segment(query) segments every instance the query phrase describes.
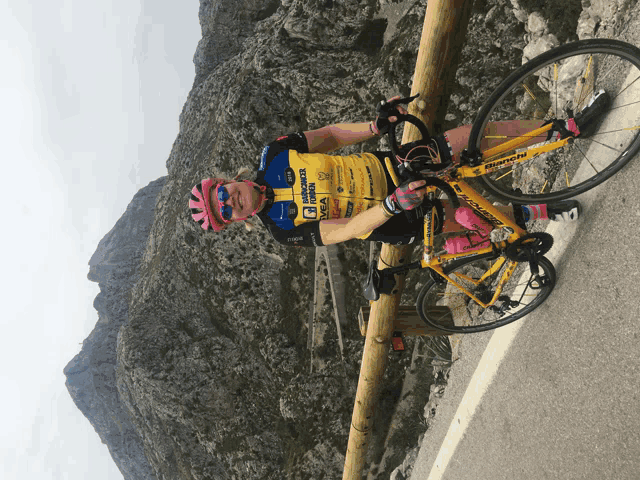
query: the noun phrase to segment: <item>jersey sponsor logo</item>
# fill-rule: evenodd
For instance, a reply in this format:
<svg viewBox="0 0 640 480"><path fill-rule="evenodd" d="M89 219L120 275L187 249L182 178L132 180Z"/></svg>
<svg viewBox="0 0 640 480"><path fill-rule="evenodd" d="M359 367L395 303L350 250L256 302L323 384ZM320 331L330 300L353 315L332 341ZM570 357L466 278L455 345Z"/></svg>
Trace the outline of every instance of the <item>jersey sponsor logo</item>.
<svg viewBox="0 0 640 480"><path fill-rule="evenodd" d="M345 218L349 218L352 216L353 212L354 205L353 202L349 201L347 204L345 215Z"/></svg>
<svg viewBox="0 0 640 480"><path fill-rule="evenodd" d="M263 150L261 156L260 164L259 167L259 171L263 171L265 169L266 163L266 158L269 148L267 145Z"/></svg>
<svg viewBox="0 0 640 480"><path fill-rule="evenodd" d="M339 186L340 186L344 185L343 170L344 169L340 166L337 166L336 170L337 184Z"/></svg>
<svg viewBox="0 0 640 480"><path fill-rule="evenodd" d="M317 219L317 207L312 207L304 206L303 209L303 218L305 219L309 219L313 220Z"/></svg>
<svg viewBox="0 0 640 480"><path fill-rule="evenodd" d="M294 185L296 180L294 171L291 167L287 167L284 171L285 176L285 180L287 184L287 185L292 186Z"/></svg>
<svg viewBox="0 0 640 480"><path fill-rule="evenodd" d="M341 210L340 207L340 203L339 199L334 199L333 202L333 207L331 213L331 217L335 219L340 217Z"/></svg>
<svg viewBox="0 0 640 480"><path fill-rule="evenodd" d="M360 169L358 171L360 179L359 184L359 191L362 193L366 192L365 191L365 181L364 172Z"/></svg>
<svg viewBox="0 0 640 480"><path fill-rule="evenodd" d="M374 186L373 175L369 166L366 166L366 170L369 178L369 186L370 196L374 197Z"/></svg>
<svg viewBox="0 0 640 480"><path fill-rule="evenodd" d="M302 241L303 239L303 237L301 236L297 237L293 237L287 238L287 241L290 242L294 243L295 242Z"/></svg>
<svg viewBox="0 0 640 480"><path fill-rule="evenodd" d="M328 201L327 197L322 197L320 200L320 220L325 220L329 218L328 216L329 214Z"/></svg>
<svg viewBox="0 0 640 480"><path fill-rule="evenodd" d="M310 235L311 240L313 245L316 246L318 246L318 242L316 238L316 236L314 232L313 231Z"/></svg>
<svg viewBox="0 0 640 480"><path fill-rule="evenodd" d="M316 196L316 186L315 182L308 183L306 169L304 168L299 169L300 183L300 193L302 200L304 204L310 204L315 205L317 201Z"/></svg>
<svg viewBox="0 0 640 480"><path fill-rule="evenodd" d="M324 181L329 180L332 178L332 174L331 173L323 172L317 172L318 181L319 180Z"/></svg>
<svg viewBox="0 0 640 480"><path fill-rule="evenodd" d="M288 218L289 218L293 220L298 216L298 208L296 204L292 202L289 205L287 214Z"/></svg>
<svg viewBox="0 0 640 480"><path fill-rule="evenodd" d="M354 195L356 191L356 186L354 174L353 169L349 169L350 180L349 187L349 193L350 195Z"/></svg>

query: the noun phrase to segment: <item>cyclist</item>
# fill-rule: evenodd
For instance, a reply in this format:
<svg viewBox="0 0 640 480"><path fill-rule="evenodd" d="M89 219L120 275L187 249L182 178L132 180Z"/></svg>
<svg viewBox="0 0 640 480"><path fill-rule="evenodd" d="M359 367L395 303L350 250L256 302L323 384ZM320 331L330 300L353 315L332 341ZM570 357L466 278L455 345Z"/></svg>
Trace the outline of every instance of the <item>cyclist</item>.
<svg viewBox="0 0 640 480"><path fill-rule="evenodd" d="M192 188L189 204L193 218L205 230L220 231L232 224L257 216L279 243L295 246L322 246L359 238L397 244L407 244L422 239L423 231L421 205L425 196L424 180L406 181L395 187L399 172L385 160L394 156L389 152L362 153L342 156L328 155L331 151L367 140L388 132L390 125L399 119L392 113L367 123L337 124L310 131L293 133L281 137L263 148L257 178L253 181L236 179L206 178ZM549 204L508 206L500 208L525 229L527 221L536 219L575 220L580 214L580 205L575 199ZM465 146L471 126L462 126L429 139L427 148L436 169L458 162L459 154ZM464 229L455 222L453 212L445 205L444 232ZM498 128L516 136L522 125L516 122L502 122ZM571 127L577 130L580 111ZM397 111L406 115L406 110L398 104ZM400 98L394 96L389 102Z"/></svg>

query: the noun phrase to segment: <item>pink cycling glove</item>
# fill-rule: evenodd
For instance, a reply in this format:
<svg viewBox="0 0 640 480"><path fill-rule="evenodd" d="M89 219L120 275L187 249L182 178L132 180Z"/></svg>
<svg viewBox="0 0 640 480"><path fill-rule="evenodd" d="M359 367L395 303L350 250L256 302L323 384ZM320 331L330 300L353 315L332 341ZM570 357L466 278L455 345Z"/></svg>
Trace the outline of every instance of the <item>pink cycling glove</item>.
<svg viewBox="0 0 640 480"><path fill-rule="evenodd" d="M384 200L383 205L387 213L396 214L402 211L408 211L413 209L422 203L424 194L418 191L424 188L423 186L413 189L408 186L413 182L407 181L398 187L393 194L390 195Z"/></svg>

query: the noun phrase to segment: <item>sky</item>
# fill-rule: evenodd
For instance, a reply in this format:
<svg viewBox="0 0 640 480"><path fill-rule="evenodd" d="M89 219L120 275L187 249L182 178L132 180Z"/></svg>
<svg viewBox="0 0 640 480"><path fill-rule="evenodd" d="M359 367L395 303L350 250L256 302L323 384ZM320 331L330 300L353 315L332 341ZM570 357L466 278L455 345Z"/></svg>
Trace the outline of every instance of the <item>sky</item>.
<svg viewBox="0 0 640 480"><path fill-rule="evenodd" d="M3 157L0 190L0 205L4 226L0 235L0 253L3 258L0 293L2 305L0 348L0 418L3 431L0 450L3 480L86 479L123 479L121 474L86 418L77 410L65 388L63 368L76 354L99 318L91 303L99 291L98 285L87 280L88 262L99 242L125 210L136 191L166 173L166 162L179 129L178 118L194 80L193 56L202 33L198 21L199 0L95 0L0 0L0 138Z"/></svg>

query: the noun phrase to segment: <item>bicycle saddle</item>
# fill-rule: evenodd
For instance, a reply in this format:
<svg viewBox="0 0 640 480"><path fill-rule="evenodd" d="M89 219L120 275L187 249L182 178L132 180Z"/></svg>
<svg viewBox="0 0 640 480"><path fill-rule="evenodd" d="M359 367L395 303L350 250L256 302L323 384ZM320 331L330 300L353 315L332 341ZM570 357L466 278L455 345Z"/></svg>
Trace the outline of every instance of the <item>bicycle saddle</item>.
<svg viewBox="0 0 640 480"><path fill-rule="evenodd" d="M372 301L377 301L379 298L381 293L386 294L391 294L396 284L396 282L393 274L389 274L384 271L388 269L379 270L376 266L376 262L372 261L369 268L367 278L363 285L363 294L366 299Z"/></svg>

